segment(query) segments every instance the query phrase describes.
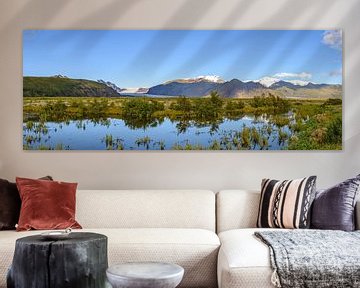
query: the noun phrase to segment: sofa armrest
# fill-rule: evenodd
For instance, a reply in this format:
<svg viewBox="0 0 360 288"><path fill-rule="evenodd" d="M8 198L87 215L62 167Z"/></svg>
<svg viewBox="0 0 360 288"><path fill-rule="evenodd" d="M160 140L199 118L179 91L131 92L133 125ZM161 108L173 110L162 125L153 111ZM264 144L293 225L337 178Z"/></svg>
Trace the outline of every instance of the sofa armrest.
<svg viewBox="0 0 360 288"><path fill-rule="evenodd" d="M355 222L356 226L355 224L356 229L355 227L356 230L360 230L360 199L358 199L356 203L355 212L355 220L356 224Z"/></svg>

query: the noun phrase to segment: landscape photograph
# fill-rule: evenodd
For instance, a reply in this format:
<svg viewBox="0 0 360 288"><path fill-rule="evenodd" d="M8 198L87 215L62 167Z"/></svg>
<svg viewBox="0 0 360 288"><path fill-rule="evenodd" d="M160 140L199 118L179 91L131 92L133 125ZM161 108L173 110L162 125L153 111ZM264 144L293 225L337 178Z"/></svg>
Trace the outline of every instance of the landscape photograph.
<svg viewBox="0 0 360 288"><path fill-rule="evenodd" d="M23 30L23 150L236 150L342 150L342 45L342 30Z"/></svg>

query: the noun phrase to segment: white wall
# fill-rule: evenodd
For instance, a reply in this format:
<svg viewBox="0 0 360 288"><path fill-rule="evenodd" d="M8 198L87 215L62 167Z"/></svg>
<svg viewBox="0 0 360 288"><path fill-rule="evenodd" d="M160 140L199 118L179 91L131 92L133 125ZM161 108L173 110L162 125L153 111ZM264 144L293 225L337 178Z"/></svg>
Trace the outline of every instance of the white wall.
<svg viewBox="0 0 360 288"><path fill-rule="evenodd" d="M79 182L80 188L94 189L99 188L207 188L215 190L227 188L259 188L261 177L291 178L313 174L318 175L318 186L325 187L343 178L352 176L360 172L360 0L352 0L181 0L31 0L0 1L0 177L13 180L17 176L37 177L47 174L53 175L57 179ZM344 62L344 146L341 152L191 152L73 152L31 152L22 150L22 29L124 29L312 29L343 28L345 37Z"/></svg>

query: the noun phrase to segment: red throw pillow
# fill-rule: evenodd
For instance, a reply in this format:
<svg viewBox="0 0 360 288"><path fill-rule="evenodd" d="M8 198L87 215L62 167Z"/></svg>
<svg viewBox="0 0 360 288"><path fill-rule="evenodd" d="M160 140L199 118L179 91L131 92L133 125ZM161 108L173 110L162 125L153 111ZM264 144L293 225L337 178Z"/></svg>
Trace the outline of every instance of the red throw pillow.
<svg viewBox="0 0 360 288"><path fill-rule="evenodd" d="M15 230L16 224L18 223L21 205L21 201L18 190L16 184L0 178L0 230ZM53 180L51 176L46 176L38 179L47 180Z"/></svg>
<svg viewBox="0 0 360 288"><path fill-rule="evenodd" d="M37 180L17 177L16 182L22 202L17 230L17 231L50 229L82 228L79 223L75 220L75 207L76 205L75 198L77 183L68 183L44 180Z"/></svg>

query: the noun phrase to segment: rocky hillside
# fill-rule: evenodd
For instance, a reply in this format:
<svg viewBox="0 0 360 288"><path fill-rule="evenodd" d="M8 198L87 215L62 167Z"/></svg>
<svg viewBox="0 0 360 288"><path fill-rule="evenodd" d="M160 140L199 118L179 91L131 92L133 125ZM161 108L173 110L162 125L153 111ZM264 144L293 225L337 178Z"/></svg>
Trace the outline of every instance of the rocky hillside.
<svg viewBox="0 0 360 288"><path fill-rule="evenodd" d="M157 85L152 87L148 90L147 94L158 95L177 96L200 97L206 95L208 95L211 91L216 90L222 85L218 83L214 82L205 81L195 82L190 83L173 81L174 82L170 82L163 84Z"/></svg>
<svg viewBox="0 0 360 288"><path fill-rule="evenodd" d="M45 97L110 97L121 96L115 90L104 83L89 80L79 79L72 79L65 77L53 76L55 77L23 77L23 97L38 97L40 96Z"/></svg>
<svg viewBox="0 0 360 288"><path fill-rule="evenodd" d="M237 97L239 93L244 92L242 93L247 93L251 91L256 91L265 88L259 83L258 83L251 81L247 82L243 82L237 79L231 79L233 80L224 83L215 90L216 91L221 95L224 97L229 98L233 98Z"/></svg>

